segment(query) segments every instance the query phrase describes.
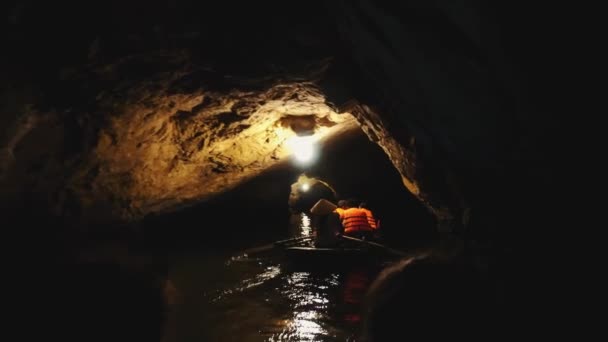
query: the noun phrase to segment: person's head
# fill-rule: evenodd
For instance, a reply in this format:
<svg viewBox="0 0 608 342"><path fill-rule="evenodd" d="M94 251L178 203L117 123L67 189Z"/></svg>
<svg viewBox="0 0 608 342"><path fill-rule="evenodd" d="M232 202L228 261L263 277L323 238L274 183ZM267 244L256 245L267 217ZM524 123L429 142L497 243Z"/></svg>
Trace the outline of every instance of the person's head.
<svg viewBox="0 0 608 342"><path fill-rule="evenodd" d="M359 208L362 208L369 209L368 206L367 202L364 201L359 204Z"/></svg>
<svg viewBox="0 0 608 342"><path fill-rule="evenodd" d="M418 258L408 258L384 270L373 283L368 294L366 309L365 332L365 340L370 342L400 340L407 336L415 338L419 335L431 338L436 336L471 337L488 327L487 318L492 316L488 311L489 305L488 289L484 284L480 275L474 268L461 262L441 260L431 257L426 256Z"/></svg>
<svg viewBox="0 0 608 342"><path fill-rule="evenodd" d="M348 203L347 200L339 200L338 203L338 207L342 208L344 209L348 207Z"/></svg>
<svg viewBox="0 0 608 342"><path fill-rule="evenodd" d="M347 200L347 207L349 208L353 208L358 207L359 203L359 201L357 199L351 198Z"/></svg>

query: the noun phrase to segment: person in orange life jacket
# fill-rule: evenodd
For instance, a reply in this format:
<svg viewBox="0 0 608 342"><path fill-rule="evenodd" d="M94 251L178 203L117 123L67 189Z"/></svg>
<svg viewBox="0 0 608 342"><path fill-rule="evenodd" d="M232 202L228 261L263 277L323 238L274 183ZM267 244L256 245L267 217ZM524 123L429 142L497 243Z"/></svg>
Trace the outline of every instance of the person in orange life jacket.
<svg viewBox="0 0 608 342"><path fill-rule="evenodd" d="M365 212L370 226L373 230L377 230L379 227L379 221L376 220L372 212L369 208L366 202L361 202L359 206L359 208L363 210Z"/></svg>
<svg viewBox="0 0 608 342"><path fill-rule="evenodd" d="M338 203L338 207L333 211L342 217L341 216L345 209L346 210L348 207L348 201L344 200L339 200Z"/></svg>
<svg viewBox="0 0 608 342"><path fill-rule="evenodd" d="M344 229L344 234L346 235L364 239L370 238L374 230L370 224L368 218L367 214L365 210L357 206L358 202L351 200L349 200L347 206L349 207L343 211L340 215Z"/></svg>
<svg viewBox="0 0 608 342"><path fill-rule="evenodd" d="M366 202L361 202L359 206L359 208L363 209L366 213L368 220L368 222L373 231L372 236L375 240L380 240L382 237L380 229L380 220L375 218L372 211L369 208Z"/></svg>

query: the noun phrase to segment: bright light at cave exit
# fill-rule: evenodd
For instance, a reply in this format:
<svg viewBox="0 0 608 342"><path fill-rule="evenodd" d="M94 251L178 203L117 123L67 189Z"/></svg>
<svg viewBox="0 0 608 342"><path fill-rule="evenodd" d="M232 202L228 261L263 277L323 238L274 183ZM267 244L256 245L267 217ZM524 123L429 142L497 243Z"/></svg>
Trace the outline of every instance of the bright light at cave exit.
<svg viewBox="0 0 608 342"><path fill-rule="evenodd" d="M307 165L313 162L316 156L315 138L312 136L296 136L289 139L288 144L294 156L296 161L303 165Z"/></svg>
<svg viewBox="0 0 608 342"><path fill-rule="evenodd" d="M301 188L303 188L301 189L305 192L308 191L310 187L308 183L304 183Z"/></svg>

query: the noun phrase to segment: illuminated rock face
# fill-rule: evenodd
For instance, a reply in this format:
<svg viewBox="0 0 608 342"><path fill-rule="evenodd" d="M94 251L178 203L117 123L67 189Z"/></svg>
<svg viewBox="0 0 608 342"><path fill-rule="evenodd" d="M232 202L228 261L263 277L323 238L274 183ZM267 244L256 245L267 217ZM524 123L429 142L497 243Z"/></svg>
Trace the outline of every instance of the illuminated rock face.
<svg viewBox="0 0 608 342"><path fill-rule="evenodd" d="M293 183L291 186L288 202L290 208L295 212L309 212L312 207L321 199L325 199L335 204L338 201L336 191L331 186L331 185L322 180L302 174L298 178L297 182Z"/></svg>
<svg viewBox="0 0 608 342"><path fill-rule="evenodd" d="M116 195L128 204L120 216L136 216L154 211L161 211L174 208L192 201L200 201L231 188L264 170L288 158L291 154L286 142L296 134L290 129L282 126L282 121L286 116L313 115L318 135L327 134L336 125L343 124L349 120L349 114L339 115L330 109L312 85L300 84L284 84L257 92L246 92L236 91L226 94L217 94L201 92L171 95L161 94L152 95L146 102L133 100L101 130L98 142L86 164L70 182L80 193L78 197L90 202ZM98 171L94 178L87 178L92 169ZM91 190L85 190L84 183L92 184Z"/></svg>
<svg viewBox="0 0 608 342"><path fill-rule="evenodd" d="M202 201L225 191L279 163L287 161L292 154L289 141L304 129L319 141L356 127L354 119L349 113L338 114L327 104L323 95L312 82L288 82L259 87L255 90L242 91L237 88L222 93L196 86L188 91L182 89L194 72L184 72L161 73L123 89L104 89L96 98L95 111L104 118L100 124L88 116L89 122L78 122L78 129L94 131L86 154L76 156L78 162L60 171L66 173L61 185L56 183L59 193L69 194L84 215L132 220L153 212L171 211L193 202ZM67 126L59 121L67 114L31 112L14 131L13 142L6 147L5 177L20 177L15 172L21 165L26 168L37 162L35 151L62 147L32 143L28 151L23 149L38 134L48 134L55 139L60 139ZM48 132L40 123L57 122L57 132ZM34 153L32 160L26 159ZM43 177L44 171L36 176Z"/></svg>

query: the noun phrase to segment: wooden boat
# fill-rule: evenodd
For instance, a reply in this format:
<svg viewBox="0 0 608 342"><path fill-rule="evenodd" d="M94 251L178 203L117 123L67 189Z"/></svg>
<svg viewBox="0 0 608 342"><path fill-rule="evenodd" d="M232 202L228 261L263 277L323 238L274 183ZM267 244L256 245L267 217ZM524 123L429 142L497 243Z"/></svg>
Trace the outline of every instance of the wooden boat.
<svg viewBox="0 0 608 342"><path fill-rule="evenodd" d="M305 236L278 241L265 245L249 249L240 253L236 259L247 257L251 255L258 255L262 253L279 252L285 256L288 261L292 261L297 264L314 265L317 267L327 265L333 266L337 263L347 265L357 265L370 262L375 263L379 261L387 261L395 257L400 257L405 256L404 252L387 247L376 242L362 240L347 236L342 236L335 246L327 247L319 247L314 245L312 236Z"/></svg>
<svg viewBox="0 0 608 342"><path fill-rule="evenodd" d="M318 266L330 264L333 265L337 263L342 264L359 264L369 262L377 262L391 257L390 253L383 249L368 245L364 243L356 242L345 240L332 247L314 247L310 241L303 244L282 246L282 250L284 255L291 261L297 263L304 263Z"/></svg>

